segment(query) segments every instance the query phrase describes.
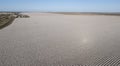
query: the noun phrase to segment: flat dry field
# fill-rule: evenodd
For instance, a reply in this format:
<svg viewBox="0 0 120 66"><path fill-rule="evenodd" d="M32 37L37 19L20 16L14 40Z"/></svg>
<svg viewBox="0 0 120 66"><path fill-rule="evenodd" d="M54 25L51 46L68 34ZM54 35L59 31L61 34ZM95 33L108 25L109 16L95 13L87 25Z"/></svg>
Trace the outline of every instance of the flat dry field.
<svg viewBox="0 0 120 66"><path fill-rule="evenodd" d="M100 12L102 13L96 12L51 12L49 13L58 14L71 15L88 15L86 16L90 15L89 16L97 15L110 16L120 16L120 12L119 12L113 13L115 12L111 13L107 13L106 11L106 13L102 12L104 13Z"/></svg>
<svg viewBox="0 0 120 66"><path fill-rule="evenodd" d="M75 66L83 65L100 66L111 65L118 66L120 63L120 16L108 16L96 15L92 16L88 15L65 15L61 14L43 13L24 13L30 16L30 18L18 18L9 26L1 30L0 31L0 66L53 66L66 66L77 65Z"/></svg>

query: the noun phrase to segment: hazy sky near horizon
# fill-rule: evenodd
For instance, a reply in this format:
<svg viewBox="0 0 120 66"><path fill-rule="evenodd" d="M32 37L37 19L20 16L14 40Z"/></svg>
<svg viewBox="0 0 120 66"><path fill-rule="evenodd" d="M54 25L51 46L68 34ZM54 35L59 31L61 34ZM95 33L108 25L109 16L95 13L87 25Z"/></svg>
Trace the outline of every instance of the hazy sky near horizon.
<svg viewBox="0 0 120 66"><path fill-rule="evenodd" d="M120 0L0 0L0 11L57 11L72 12L120 12Z"/></svg>

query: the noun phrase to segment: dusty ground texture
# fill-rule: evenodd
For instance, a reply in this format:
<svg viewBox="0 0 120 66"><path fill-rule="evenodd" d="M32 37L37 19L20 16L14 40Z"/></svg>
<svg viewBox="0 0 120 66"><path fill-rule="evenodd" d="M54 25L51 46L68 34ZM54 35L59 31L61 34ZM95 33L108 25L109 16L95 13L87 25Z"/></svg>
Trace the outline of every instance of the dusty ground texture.
<svg viewBox="0 0 120 66"><path fill-rule="evenodd" d="M120 63L120 16L101 16L93 15L95 16L79 15L65 15L59 14L41 13L24 13L30 16L30 18L18 18L14 20L13 24L1 30L0 31L0 66L63 66L70 66L74 65L78 66L82 65L101 66L105 66L109 65L114 66L118 66Z"/></svg>

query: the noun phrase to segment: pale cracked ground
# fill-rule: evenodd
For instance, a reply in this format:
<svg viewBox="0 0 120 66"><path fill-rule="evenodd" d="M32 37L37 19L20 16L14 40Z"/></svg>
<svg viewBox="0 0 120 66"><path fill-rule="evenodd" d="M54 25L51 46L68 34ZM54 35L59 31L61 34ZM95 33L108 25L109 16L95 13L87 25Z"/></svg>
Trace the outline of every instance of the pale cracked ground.
<svg viewBox="0 0 120 66"><path fill-rule="evenodd" d="M19 18L14 21L11 25L1 30L0 31L0 66L63 66L77 65L76 66L82 65L101 66L109 65L114 66L119 66L120 62L120 16L106 16L92 15L94 16L88 15L65 15L59 14L41 13L26 13L31 17L29 18Z"/></svg>

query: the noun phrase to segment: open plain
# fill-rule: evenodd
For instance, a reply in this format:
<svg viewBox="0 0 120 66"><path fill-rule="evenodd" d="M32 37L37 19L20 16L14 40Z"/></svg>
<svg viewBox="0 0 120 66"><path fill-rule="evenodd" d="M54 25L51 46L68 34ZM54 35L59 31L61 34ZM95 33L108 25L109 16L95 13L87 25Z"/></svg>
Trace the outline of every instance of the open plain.
<svg viewBox="0 0 120 66"><path fill-rule="evenodd" d="M120 16L115 16L95 15L66 15L62 14L44 13L23 13L30 16L30 18L16 18L12 24L1 30L0 31L0 66L73 66L71 65L78 66L82 65L101 66L109 65L114 66L118 66L120 63Z"/></svg>

